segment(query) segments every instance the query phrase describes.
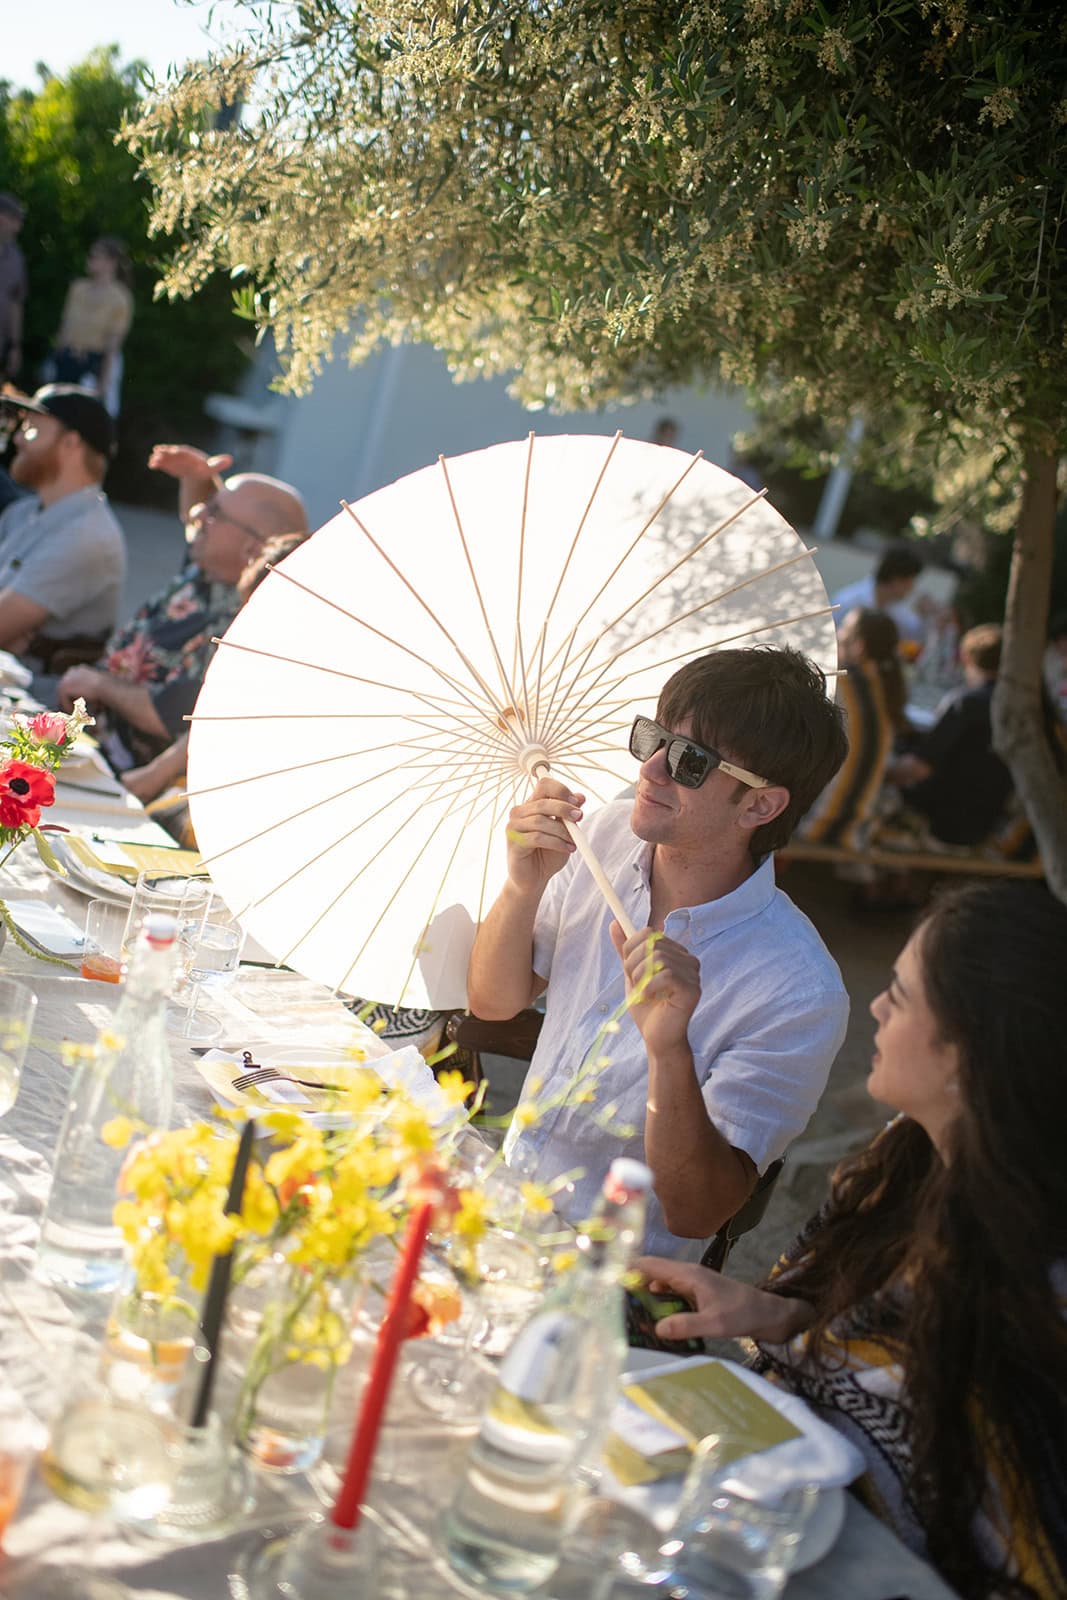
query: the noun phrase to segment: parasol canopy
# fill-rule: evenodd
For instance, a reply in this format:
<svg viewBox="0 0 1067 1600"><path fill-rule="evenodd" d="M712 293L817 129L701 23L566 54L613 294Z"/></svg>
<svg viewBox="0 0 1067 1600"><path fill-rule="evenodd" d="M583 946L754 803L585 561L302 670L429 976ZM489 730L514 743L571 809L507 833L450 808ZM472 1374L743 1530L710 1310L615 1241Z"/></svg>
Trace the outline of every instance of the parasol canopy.
<svg viewBox="0 0 1067 1600"><path fill-rule="evenodd" d="M477 922L499 890L505 871L504 818L543 767L588 796L586 811L616 796L636 775L626 742L634 715L653 714L661 685L682 663L717 646L791 643L832 675L838 665L835 632L823 583L801 539L760 495L701 457L619 436L531 437L437 462L348 506L269 574L231 625L212 661L193 715L188 791L199 845L218 888L251 934L282 962L333 988L404 1006L462 1007L467 962Z"/></svg>

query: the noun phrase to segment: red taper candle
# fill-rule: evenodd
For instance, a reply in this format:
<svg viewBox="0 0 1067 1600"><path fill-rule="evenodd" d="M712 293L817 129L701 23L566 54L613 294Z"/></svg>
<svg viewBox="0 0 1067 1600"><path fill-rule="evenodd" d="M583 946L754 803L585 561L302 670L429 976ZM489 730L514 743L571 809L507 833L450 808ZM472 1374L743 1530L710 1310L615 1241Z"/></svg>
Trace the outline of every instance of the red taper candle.
<svg viewBox="0 0 1067 1600"><path fill-rule="evenodd" d="M408 1324L408 1311L424 1245L432 1222L436 1199L425 1199L412 1211L384 1313L379 1329L372 1363L340 1490L331 1513L331 1520L339 1527L354 1529L358 1524L362 1499L369 1479L384 1410L400 1346Z"/></svg>

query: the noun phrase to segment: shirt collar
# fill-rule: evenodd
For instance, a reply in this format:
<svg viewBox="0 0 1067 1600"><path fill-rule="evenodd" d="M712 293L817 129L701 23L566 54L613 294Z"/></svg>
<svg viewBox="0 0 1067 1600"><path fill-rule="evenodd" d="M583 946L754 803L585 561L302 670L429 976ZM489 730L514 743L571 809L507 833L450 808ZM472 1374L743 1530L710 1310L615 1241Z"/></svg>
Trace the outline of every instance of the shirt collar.
<svg viewBox="0 0 1067 1600"><path fill-rule="evenodd" d="M681 908L668 914L666 933L675 938L688 934L693 942L700 945L721 932L760 914L771 902L776 891L773 853L767 855L753 873L733 891L713 901L692 908ZM629 864L641 885L646 898L650 895L650 877L654 846L635 837Z"/></svg>
<svg viewBox="0 0 1067 1600"><path fill-rule="evenodd" d="M80 503L88 504L104 498L100 484L89 484L64 496L47 507L35 495L34 500L38 516L42 519L52 516L65 516Z"/></svg>

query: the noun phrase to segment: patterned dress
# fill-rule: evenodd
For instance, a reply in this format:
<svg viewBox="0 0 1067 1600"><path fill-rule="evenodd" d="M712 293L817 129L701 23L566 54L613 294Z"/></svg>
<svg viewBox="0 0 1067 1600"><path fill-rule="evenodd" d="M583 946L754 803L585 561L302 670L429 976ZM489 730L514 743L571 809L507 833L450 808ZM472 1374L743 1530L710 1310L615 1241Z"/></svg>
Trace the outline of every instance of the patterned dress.
<svg viewBox="0 0 1067 1600"><path fill-rule="evenodd" d="M111 676L147 687L156 710L169 735L161 739L135 727L114 711L108 711L100 739L113 765L120 771L146 763L185 731L184 717L191 712L215 647L212 640L226 631L241 603L235 587L208 579L194 566L188 566L161 592L143 606L129 623L118 629L109 642L101 666Z"/></svg>
<svg viewBox="0 0 1067 1600"><path fill-rule="evenodd" d="M925 1557L925 1536L912 1492L909 1415L902 1360L909 1297L905 1285L890 1287L838 1317L824 1335L818 1361L810 1357L806 1332L781 1345L758 1344L754 1369L803 1397L823 1420L849 1439L866 1459L866 1472L855 1488L872 1511L889 1524L907 1546ZM999 1473L995 1445L990 1443L986 1504L973 1526L976 1544L993 1567L1005 1563L1008 1572L1028 1583L1039 1600L1062 1600L1062 1590L1051 1572L1067 1570L1067 1526L1054 1531L1054 1552L1029 1523L1009 1483ZM824 1214L818 1213L782 1257L772 1276L784 1285L804 1256ZM1065 1441L1049 1440L1049 1459L1062 1461ZM1055 1285L1062 1297L1067 1291L1067 1273Z"/></svg>

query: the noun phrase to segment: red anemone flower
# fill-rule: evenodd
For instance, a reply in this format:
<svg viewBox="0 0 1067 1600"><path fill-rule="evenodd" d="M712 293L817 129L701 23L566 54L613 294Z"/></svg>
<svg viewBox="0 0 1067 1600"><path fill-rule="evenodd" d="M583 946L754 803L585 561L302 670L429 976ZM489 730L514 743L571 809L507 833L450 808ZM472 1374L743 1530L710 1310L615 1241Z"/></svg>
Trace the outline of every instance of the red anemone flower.
<svg viewBox="0 0 1067 1600"><path fill-rule="evenodd" d="M12 760L0 769L0 825L6 828L16 828L25 825L36 827L40 819L41 808L54 804L55 780L52 774L32 764L18 760Z"/></svg>

